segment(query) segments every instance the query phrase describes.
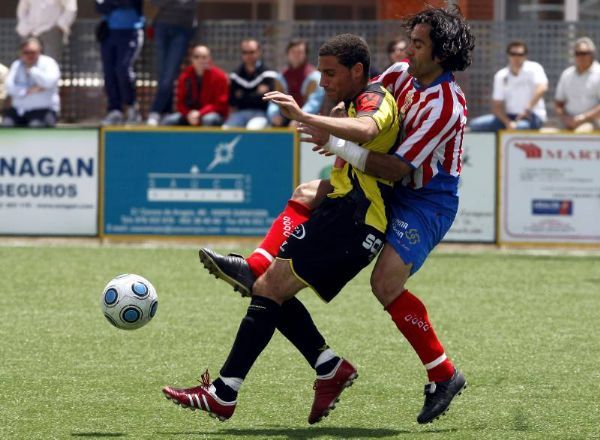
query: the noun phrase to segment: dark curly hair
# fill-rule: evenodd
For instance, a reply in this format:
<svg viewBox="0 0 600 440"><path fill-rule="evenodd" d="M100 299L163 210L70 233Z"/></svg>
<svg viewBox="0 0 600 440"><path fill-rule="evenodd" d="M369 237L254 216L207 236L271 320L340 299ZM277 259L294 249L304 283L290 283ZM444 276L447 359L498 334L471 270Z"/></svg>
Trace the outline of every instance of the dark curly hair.
<svg viewBox="0 0 600 440"><path fill-rule="evenodd" d="M427 24L431 26L430 37L433 45L432 56L441 59L440 65L444 70L455 71L462 71L469 67L472 61L471 57L471 53L474 48L475 39L468 24L465 21L458 7L456 6L447 9L435 8L428 9L408 18L404 23L409 35L417 24Z"/></svg>
<svg viewBox="0 0 600 440"><path fill-rule="evenodd" d="M320 48L318 54L320 56L332 56L336 57L339 63L349 69L358 63L362 63L365 80L369 78L370 62L370 51L368 46L364 39L354 34L345 33L334 36L323 44Z"/></svg>

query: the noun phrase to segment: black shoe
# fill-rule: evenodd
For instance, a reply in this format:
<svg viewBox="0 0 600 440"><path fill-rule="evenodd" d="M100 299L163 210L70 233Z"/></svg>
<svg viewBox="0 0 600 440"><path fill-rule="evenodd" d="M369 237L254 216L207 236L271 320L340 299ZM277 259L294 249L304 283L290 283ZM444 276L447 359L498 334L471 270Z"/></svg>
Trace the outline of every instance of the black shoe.
<svg viewBox="0 0 600 440"><path fill-rule="evenodd" d="M444 382L433 382L426 384L424 389L425 399L424 405L420 413L417 418L418 423L423 424L429 423L438 418L446 413L453 399L456 395L460 395L467 385L465 378L461 372L456 369L452 378Z"/></svg>
<svg viewBox="0 0 600 440"><path fill-rule="evenodd" d="M225 281L244 297L248 297L252 295L252 287L256 279L247 262L242 256L235 254L230 254L226 256L221 255L207 248L201 248L199 251L199 258L204 267L214 276Z"/></svg>

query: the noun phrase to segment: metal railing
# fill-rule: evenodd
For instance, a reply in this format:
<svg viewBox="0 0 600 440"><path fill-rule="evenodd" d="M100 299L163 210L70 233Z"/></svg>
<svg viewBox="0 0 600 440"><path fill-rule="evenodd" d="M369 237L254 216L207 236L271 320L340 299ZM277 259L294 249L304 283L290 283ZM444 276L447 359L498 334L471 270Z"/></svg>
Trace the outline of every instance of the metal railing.
<svg viewBox="0 0 600 440"><path fill-rule="evenodd" d="M457 77L468 98L470 116L475 116L489 112L493 74L506 64L505 48L508 42L517 39L525 41L529 48L529 59L540 62L544 66L550 82L550 89L545 96L551 116L554 92L560 73L572 63L570 50L575 40L582 36L588 36L600 45L600 22L582 22L576 23L547 21L527 22L520 21L504 22L475 21L470 23L476 38L476 46L471 67L465 72L458 73ZM210 47L215 63L228 72L235 69L239 62L239 41L246 37L254 37L262 42L265 63L272 68L280 69L285 63L285 46L291 37L301 37L308 40L311 60L316 64L316 56L319 46L330 37L338 33L349 32L361 35L369 44L373 53L373 65L382 70L387 64L386 43L402 31L398 21L323 21L299 22L255 21L251 22L231 21L207 21L201 22L193 42L202 42ZM77 20L73 27L70 44L66 47L61 61L62 75L61 89L62 105L61 120L65 122L89 122L99 120L105 112L105 103L99 47L94 38L95 20ZM138 100L144 113L148 110L155 90L154 43L147 40L136 64ZM9 65L16 56L19 39L14 30L16 20L4 19L0 21L0 62Z"/></svg>

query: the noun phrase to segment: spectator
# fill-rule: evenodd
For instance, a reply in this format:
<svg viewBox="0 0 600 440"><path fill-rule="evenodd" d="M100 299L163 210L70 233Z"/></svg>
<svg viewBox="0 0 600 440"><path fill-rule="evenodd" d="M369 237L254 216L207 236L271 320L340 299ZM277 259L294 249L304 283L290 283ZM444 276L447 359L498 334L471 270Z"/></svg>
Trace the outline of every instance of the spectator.
<svg viewBox="0 0 600 440"><path fill-rule="evenodd" d="M287 66L281 73L278 79L281 84L281 91L292 96L301 108L304 104L305 98L302 93L302 88L306 79L316 68L308 62L307 41L300 39L292 39L288 44L286 50L287 62ZM271 126L280 127L285 126L289 124L289 120L283 117L276 103L270 102L267 112Z"/></svg>
<svg viewBox="0 0 600 440"><path fill-rule="evenodd" d="M213 65L209 48L203 45L196 45L191 51L191 64L180 75L177 82L177 108L178 112L166 117L163 122L164 125L218 126L222 125L228 114L228 109L229 86L227 76L222 70Z"/></svg>
<svg viewBox="0 0 600 440"><path fill-rule="evenodd" d="M122 124L124 120L124 109L126 114L125 122L129 124L141 122L141 118L136 100L134 63L140 52L143 44L143 28L144 24L143 9L143 0L96 0L96 10L103 14L103 19L97 31L97 36L100 41L101 56L104 73L105 90L108 98L108 112L101 124L106 125Z"/></svg>
<svg viewBox="0 0 600 440"><path fill-rule="evenodd" d="M4 107L4 101L6 98L6 79L8 72L8 68L2 64L0 62L0 113L2 112L1 111ZM1 115L0 117L0 122L1 120Z"/></svg>
<svg viewBox="0 0 600 440"><path fill-rule="evenodd" d="M589 37L583 37L576 41L574 47L574 65L563 71L558 83L555 96L555 110L564 128L578 132L586 132L600 129L600 64L595 60L596 50L595 45Z"/></svg>
<svg viewBox="0 0 600 440"><path fill-rule="evenodd" d="M525 43L520 41L513 41L507 46L508 66L498 71L494 77L492 104L492 114L478 117L472 120L470 127L472 131L496 131L502 129L539 129L546 120L546 110L543 96L548 87L548 80L543 68L539 63L527 60L527 47Z"/></svg>
<svg viewBox="0 0 600 440"><path fill-rule="evenodd" d="M158 9L152 27L156 50L156 64L158 76L158 85L156 95L153 101L147 121L147 125L158 125L162 115L172 112L173 108L173 94L174 82L178 75L182 61L187 52L188 46L197 25L197 14L198 0L150 0Z"/></svg>
<svg viewBox="0 0 600 440"><path fill-rule="evenodd" d="M266 114L268 102L261 99L265 93L275 90L275 80L278 76L277 72L268 69L261 60L261 50L258 41L254 39L243 39L240 46L241 50L242 62L238 69L230 74L230 90L229 101L231 113L225 123L223 128L234 127L245 127L249 129L261 129L267 126L268 122Z"/></svg>
<svg viewBox="0 0 600 440"><path fill-rule="evenodd" d="M43 45L37 37L29 37L20 44L20 58L12 63L6 81L7 94L11 97L12 106L5 111L2 125L6 127L22 126L27 127L52 127L56 125L57 114L60 109L60 100L58 92L58 84L60 77L60 70L56 61L52 58L42 54Z"/></svg>
<svg viewBox="0 0 600 440"><path fill-rule="evenodd" d="M325 94L324 90L320 85L320 71L314 70L306 77L302 84L300 91L301 101L303 104L301 108L304 112L312 114L324 114L323 109L325 98ZM276 127L281 125L277 125L272 122L274 118L281 115L279 106L270 101L267 111L268 118L272 125ZM281 75L275 89L284 93L288 93L287 84ZM297 127L296 121L289 121L289 127Z"/></svg>
<svg viewBox="0 0 600 440"><path fill-rule="evenodd" d="M39 38L43 45L45 54L60 63L62 59L63 45L67 43L70 33L71 26L75 19L77 12L77 0L19 0L17 8L17 19L18 23L16 29L17 33L23 38L34 36Z"/></svg>
<svg viewBox="0 0 600 440"><path fill-rule="evenodd" d="M408 44L407 38L399 37L390 41L387 46L388 61L389 61L388 67L407 58L405 50Z"/></svg>

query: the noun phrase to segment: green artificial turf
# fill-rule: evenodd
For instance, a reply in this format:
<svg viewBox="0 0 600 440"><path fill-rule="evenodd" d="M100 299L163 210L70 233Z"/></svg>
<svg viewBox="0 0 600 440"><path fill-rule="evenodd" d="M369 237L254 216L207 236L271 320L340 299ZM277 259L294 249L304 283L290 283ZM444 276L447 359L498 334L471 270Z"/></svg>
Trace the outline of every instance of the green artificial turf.
<svg viewBox="0 0 600 440"><path fill-rule="evenodd" d="M216 377L230 347L248 302L232 292L228 285L209 276L198 263L196 251L190 248L74 247L44 246L36 247L0 247L0 438L59 438L352 439L423 438L463 439L508 438L600 438L600 340L598 333L600 302L600 257L536 256L489 251L477 253L434 253L407 287L426 303L432 321L448 354L465 373L469 386L442 419L423 427L414 421L422 405L422 388L427 379L418 358L370 292L368 267L330 304L324 304L308 289L300 294L331 347L359 367L359 379L344 393L336 410L319 424L310 427L306 421L312 400L314 373L288 342L277 333L244 382L235 416L223 424L201 413L180 409L162 397L160 390L163 385L192 386L207 367ZM125 272L139 273L152 281L160 295L157 317L142 329L131 331L116 330L103 318L98 301L104 285L115 275Z"/></svg>

